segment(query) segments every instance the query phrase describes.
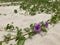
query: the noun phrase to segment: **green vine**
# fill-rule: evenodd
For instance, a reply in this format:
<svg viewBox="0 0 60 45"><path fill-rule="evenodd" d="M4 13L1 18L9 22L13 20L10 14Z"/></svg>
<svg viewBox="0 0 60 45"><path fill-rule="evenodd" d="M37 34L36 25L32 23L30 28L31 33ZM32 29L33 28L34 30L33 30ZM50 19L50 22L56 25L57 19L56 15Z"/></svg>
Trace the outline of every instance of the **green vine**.
<svg viewBox="0 0 60 45"><path fill-rule="evenodd" d="M11 38L11 34L8 34L3 37L5 37L3 41L1 41L0 42L1 45L2 45L2 42L10 43L9 42L10 40L14 40L14 38L16 42L17 40L17 44L15 45L24 45L25 40L29 39L28 38L33 38L31 37L41 32L47 32L48 30L49 23L50 25L58 23L60 21L59 18L60 20L59 15L54 15L50 18L52 19L47 20L49 21L43 22L43 21L39 23L30 24L30 26L23 29L20 28L16 26L16 27L10 24L7 24L5 28L4 27L5 31L14 32L12 31L16 30L18 31L14 33L18 33L14 36L16 37ZM23 34L22 30L24 30L26 34ZM28 35L27 39L25 36Z"/></svg>

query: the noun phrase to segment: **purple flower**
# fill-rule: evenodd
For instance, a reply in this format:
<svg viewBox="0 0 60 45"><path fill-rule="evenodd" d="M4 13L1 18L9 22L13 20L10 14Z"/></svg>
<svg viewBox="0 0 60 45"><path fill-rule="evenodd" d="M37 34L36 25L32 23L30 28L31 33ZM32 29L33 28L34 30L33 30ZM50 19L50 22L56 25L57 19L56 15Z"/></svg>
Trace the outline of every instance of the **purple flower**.
<svg viewBox="0 0 60 45"><path fill-rule="evenodd" d="M34 26L34 31L36 32L40 32L41 30L41 24L40 23L36 23Z"/></svg>
<svg viewBox="0 0 60 45"><path fill-rule="evenodd" d="M45 23L46 28L48 28L48 24L49 24L47 20Z"/></svg>

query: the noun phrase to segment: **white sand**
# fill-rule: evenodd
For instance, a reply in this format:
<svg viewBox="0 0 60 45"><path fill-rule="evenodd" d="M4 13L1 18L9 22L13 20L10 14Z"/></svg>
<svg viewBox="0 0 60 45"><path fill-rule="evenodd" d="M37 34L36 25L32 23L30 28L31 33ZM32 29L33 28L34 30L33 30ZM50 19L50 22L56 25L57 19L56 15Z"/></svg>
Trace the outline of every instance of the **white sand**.
<svg viewBox="0 0 60 45"><path fill-rule="evenodd" d="M11 25L11 22L15 22L12 24L15 26L19 26L17 27L23 28L28 26L32 23L35 23L43 21L48 21L46 20L50 19L51 15L50 14L46 14L42 13L44 14L40 14L33 16L26 15L28 16L26 16L23 14L24 15L20 14L24 12L19 10L19 6L7 6L9 7L5 6L7 7L0 7L0 13L3 15L0 15L0 26L1 30L5 25L6 27L6 24L10 23ZM52 29L49 29L48 33L47 34L47 35L43 36L45 37L41 37L38 33L37 35L32 38L34 39L30 39L26 40L25 45L60 45L60 30L59 26L60 28L60 23L56 24ZM8 33L4 31L1 32L0 30L0 41L4 39L2 38L3 36L4 35ZM16 14L14 13L14 9L17 9L18 11L18 13ZM14 43L14 40L10 42L10 43ZM5 43L2 45L8 45L10 44L5 44ZM7 14L5 17L4 14ZM14 34L16 33L11 33Z"/></svg>

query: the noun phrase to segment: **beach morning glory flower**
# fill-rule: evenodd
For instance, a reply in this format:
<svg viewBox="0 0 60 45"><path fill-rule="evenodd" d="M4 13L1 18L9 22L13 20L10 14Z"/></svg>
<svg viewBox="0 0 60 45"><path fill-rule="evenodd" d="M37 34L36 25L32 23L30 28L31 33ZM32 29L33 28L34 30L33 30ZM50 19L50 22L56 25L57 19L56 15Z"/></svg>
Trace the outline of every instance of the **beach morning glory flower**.
<svg viewBox="0 0 60 45"><path fill-rule="evenodd" d="M47 20L45 23L46 28L48 28L48 24L49 24Z"/></svg>
<svg viewBox="0 0 60 45"><path fill-rule="evenodd" d="M36 32L40 32L41 30L41 24L40 23L36 23L34 26L34 31Z"/></svg>

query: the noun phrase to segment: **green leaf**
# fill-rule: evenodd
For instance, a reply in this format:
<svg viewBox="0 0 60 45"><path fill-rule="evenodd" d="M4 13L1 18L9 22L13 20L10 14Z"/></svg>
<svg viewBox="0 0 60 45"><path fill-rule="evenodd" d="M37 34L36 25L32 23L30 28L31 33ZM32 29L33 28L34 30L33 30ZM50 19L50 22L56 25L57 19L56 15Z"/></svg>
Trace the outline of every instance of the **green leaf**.
<svg viewBox="0 0 60 45"><path fill-rule="evenodd" d="M43 32L47 32L46 27L44 26L42 26L41 29Z"/></svg>
<svg viewBox="0 0 60 45"><path fill-rule="evenodd" d="M17 45L24 45L25 40L18 40Z"/></svg>
<svg viewBox="0 0 60 45"><path fill-rule="evenodd" d="M30 30L30 28L27 27L23 29L26 31L27 32L31 31Z"/></svg>
<svg viewBox="0 0 60 45"><path fill-rule="evenodd" d="M18 40L17 45L24 45L25 39L25 37L22 37Z"/></svg>
<svg viewBox="0 0 60 45"><path fill-rule="evenodd" d="M22 29L19 29L17 26L16 29L17 27L17 32L16 41L21 38L22 34Z"/></svg>
<svg viewBox="0 0 60 45"><path fill-rule="evenodd" d="M15 8L14 13L18 13L18 12Z"/></svg>
<svg viewBox="0 0 60 45"><path fill-rule="evenodd" d="M7 35L4 35L4 40L7 44L11 38L11 34L8 33Z"/></svg>
<svg viewBox="0 0 60 45"><path fill-rule="evenodd" d="M34 25L32 24L30 24L30 28L33 29L34 29Z"/></svg>
<svg viewBox="0 0 60 45"><path fill-rule="evenodd" d="M32 15L31 16L37 15L35 14L37 13L32 11L28 13Z"/></svg>
<svg viewBox="0 0 60 45"><path fill-rule="evenodd" d="M5 28L7 31L9 28L10 31L14 30L14 26L10 24L7 24Z"/></svg>
<svg viewBox="0 0 60 45"><path fill-rule="evenodd" d="M51 17L50 22L52 24L56 24L58 21L58 15L55 15Z"/></svg>
<svg viewBox="0 0 60 45"><path fill-rule="evenodd" d="M2 45L2 42L0 40L0 45Z"/></svg>
<svg viewBox="0 0 60 45"><path fill-rule="evenodd" d="M30 38L36 34L35 32L30 32L28 33L29 37Z"/></svg>

